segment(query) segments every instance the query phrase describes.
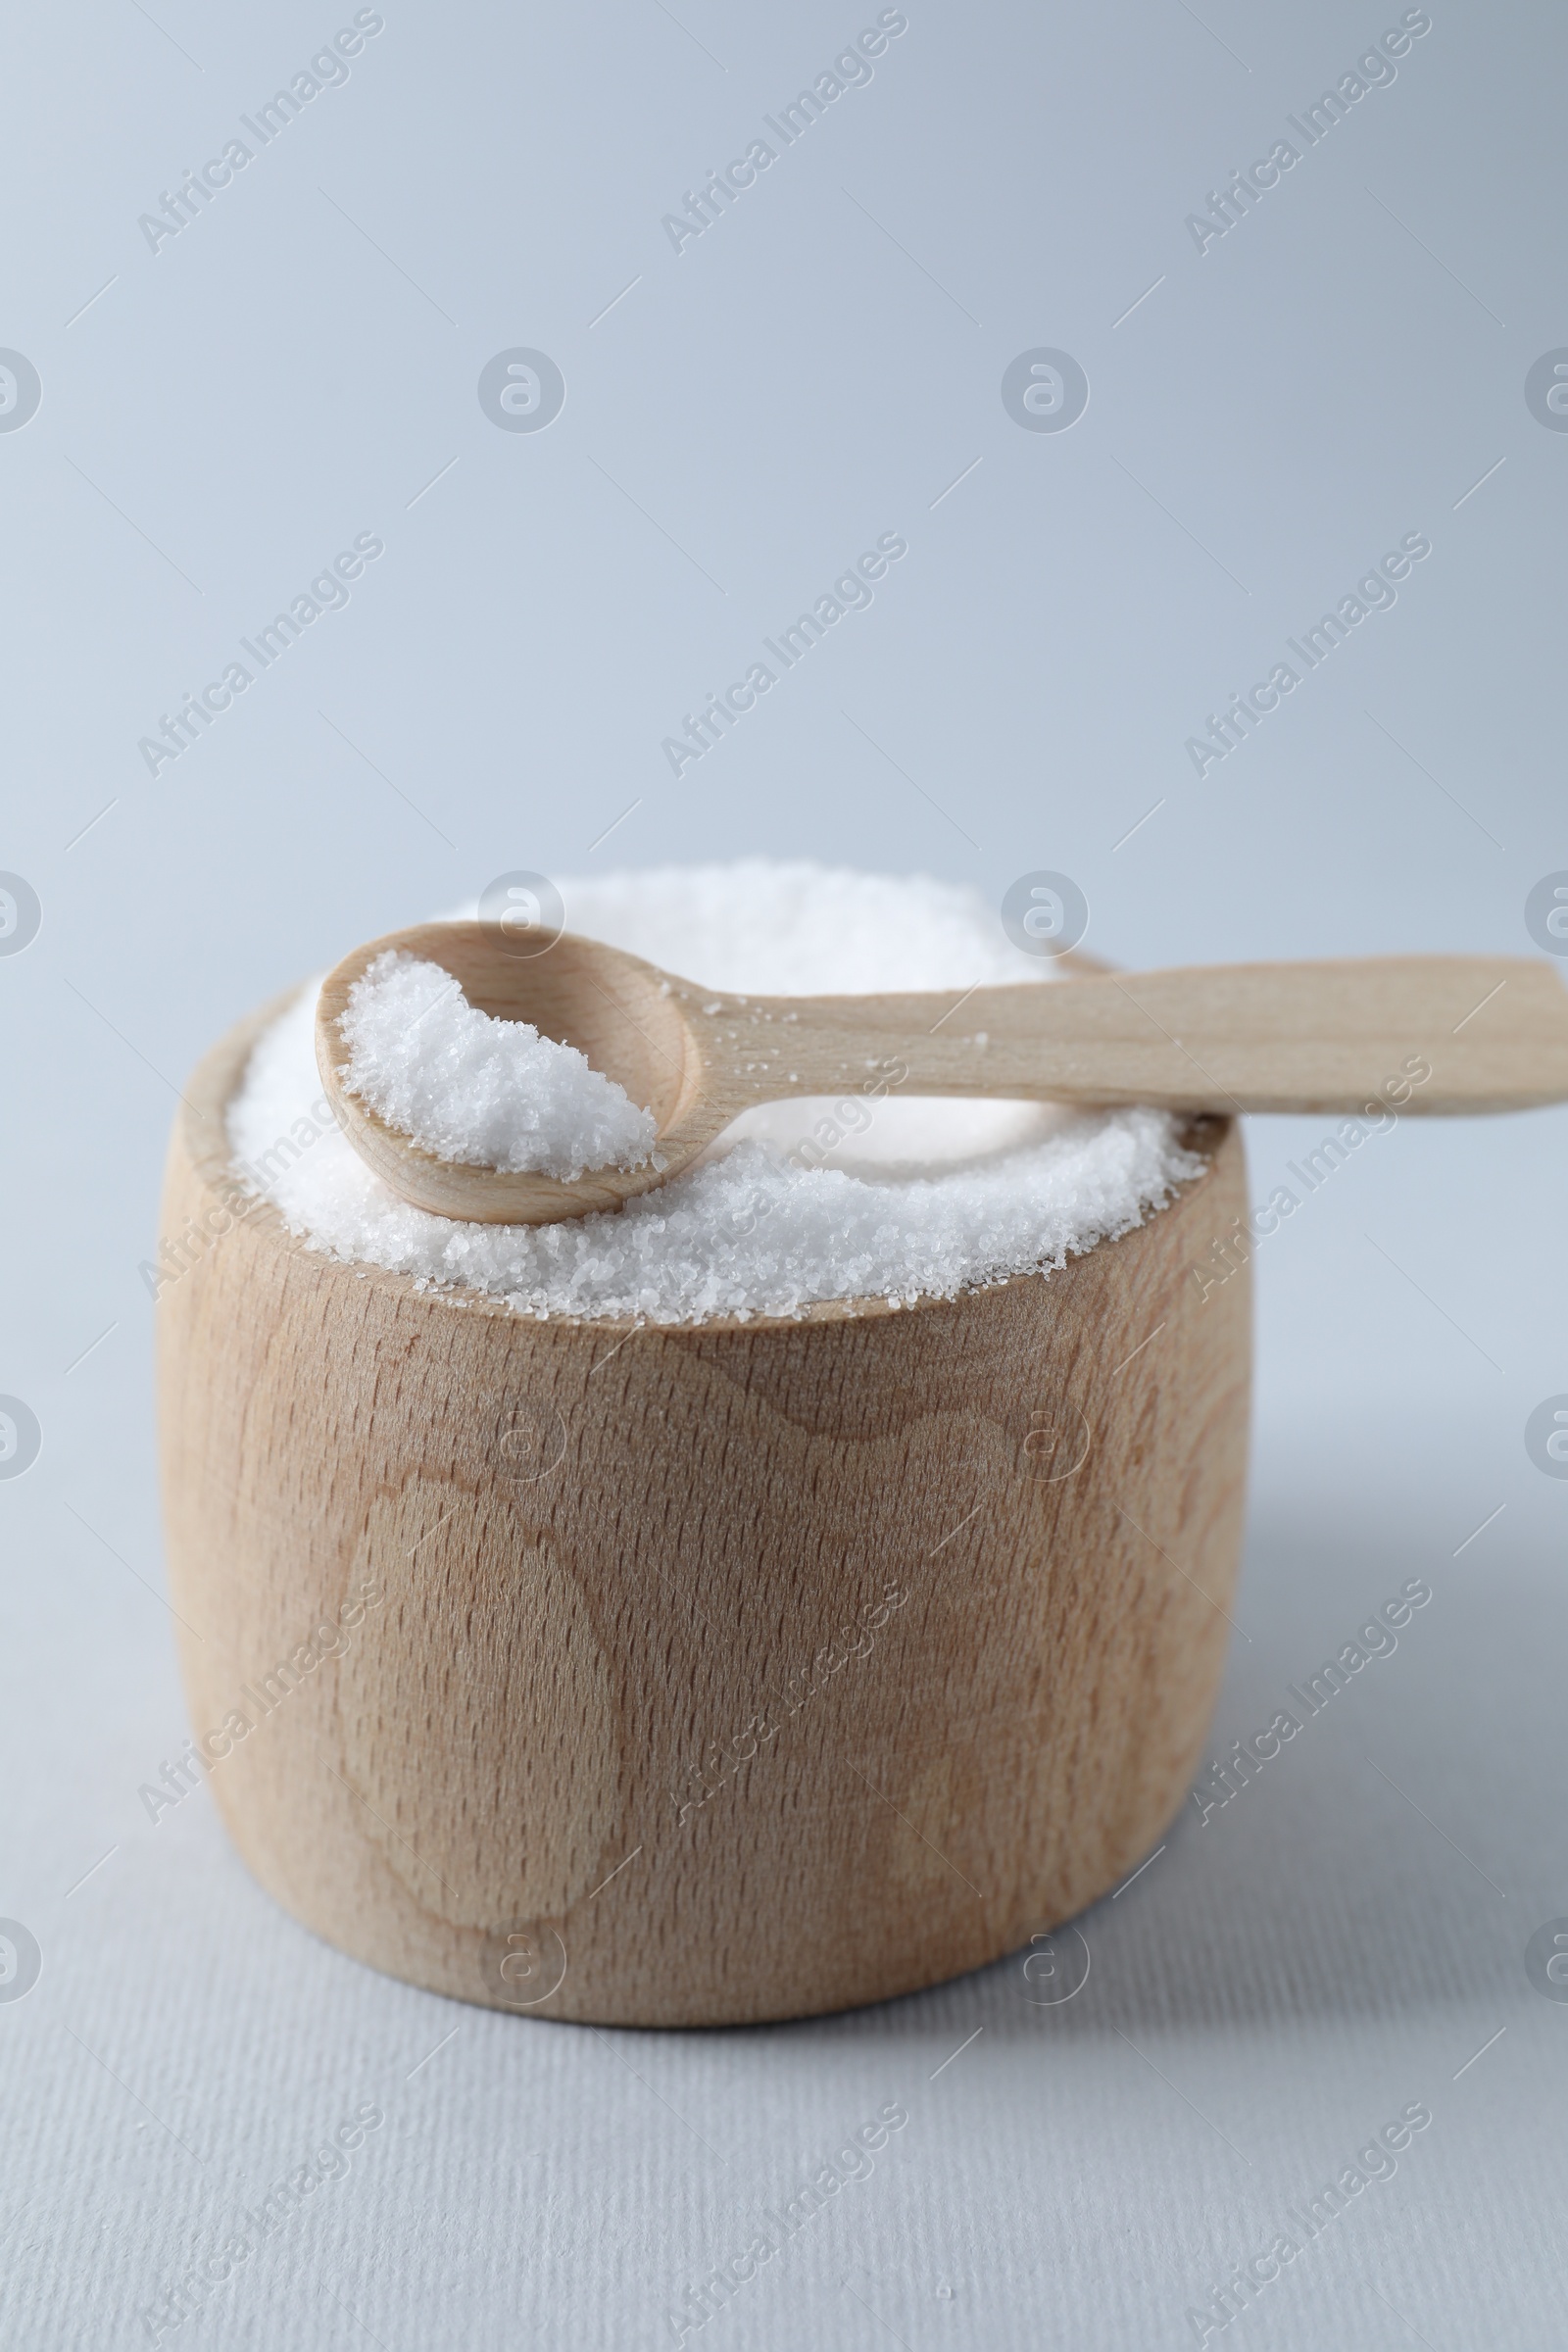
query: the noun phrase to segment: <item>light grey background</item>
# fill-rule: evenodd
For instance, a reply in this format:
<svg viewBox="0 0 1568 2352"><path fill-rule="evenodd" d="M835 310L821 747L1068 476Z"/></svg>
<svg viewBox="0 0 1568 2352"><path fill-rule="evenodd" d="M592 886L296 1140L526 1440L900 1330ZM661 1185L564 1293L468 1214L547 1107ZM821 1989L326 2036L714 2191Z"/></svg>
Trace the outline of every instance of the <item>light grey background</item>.
<svg viewBox="0 0 1568 2352"><path fill-rule="evenodd" d="M1559 2341L1568 2009L1531 1988L1525 1940L1568 1906L1561 1733L1567 1491L1525 1456L1526 1415L1568 1382L1561 1113L1379 1136L1259 1253L1259 1422L1249 1557L1215 1747L1252 1730L1408 1576L1430 1580L1433 1603L1245 1796L1201 1826L1190 1811L1137 1884L1085 1918L1092 1979L1067 2007L1031 2006L1018 1961L876 2012L745 2035L626 2036L476 2013L375 1977L308 1938L250 1885L200 1793L152 1827L135 1792L181 1741L152 1468L149 1256L164 1138L182 1075L230 1018L359 939L472 894L497 872L771 853L970 878L994 901L1030 867L1071 872L1092 904L1091 946L1130 963L1430 948L1529 953L1524 897L1568 858L1560 717L1567 444L1525 408L1526 368L1563 343L1564 20L1546 7L1454 8L1239 225L1200 255L1183 222L1403 14L1336 0L1306 12L1216 0L1068 10L909 4L907 31L715 225L677 255L660 221L877 16L843 6L386 10L384 30L192 224L153 254L137 221L354 15L111 0L12 18L0 110L0 191L13 231L0 336L39 369L42 407L0 444L6 738L2 864L40 894L42 932L0 968L7 1151L0 1384L39 1414L43 1454L0 1494L4 1617L0 1908L38 1936L42 1979L0 2012L0 2289L8 2343L117 2348L151 2340L137 2314L361 2100L388 2116L341 2180L167 2341L184 2348L672 2343L665 2308L880 2102L906 2100L908 2129L700 2338L748 2346L1173 2346L1198 2340L1186 2314L1407 2101L1429 2102L1434 2125L1239 2321L1254 2347L1536 2346ZM724 742L675 780L660 743L886 530L909 555ZM1433 553L1247 744L1198 779L1184 742L1408 531ZM363 531L386 553L180 760L149 776L137 743ZM1001 405L1002 370L1033 346L1072 352L1092 394L1070 432L1021 432ZM477 404L480 368L514 345L549 352L568 390L547 432L499 432ZM1323 1123L1270 1122L1250 1136L1256 1198Z"/></svg>

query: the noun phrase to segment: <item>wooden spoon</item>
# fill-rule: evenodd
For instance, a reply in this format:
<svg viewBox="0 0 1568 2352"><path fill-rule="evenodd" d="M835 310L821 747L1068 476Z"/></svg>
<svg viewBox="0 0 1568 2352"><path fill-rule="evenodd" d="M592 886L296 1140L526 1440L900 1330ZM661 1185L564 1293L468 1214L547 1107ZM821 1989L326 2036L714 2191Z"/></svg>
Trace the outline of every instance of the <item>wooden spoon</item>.
<svg viewBox="0 0 1568 2352"><path fill-rule="evenodd" d="M1568 1100L1568 994L1546 962L1507 957L1423 956L1186 968L949 992L772 999L706 989L601 943L563 934L547 952L520 958L499 925L471 920L412 926L355 949L322 984L316 1019L317 1055L326 1091L355 1149L396 1193L421 1208L464 1221L541 1224L616 1206L681 1173L739 1112L770 1101L898 1089L912 1096L1045 1100L1087 1106L1141 1103L1188 1113L1279 1112L1354 1113L1382 1104L1430 1115L1520 1109ZM575 1048L658 1120L657 1166L592 1171L573 1182L442 1160L392 1128L345 1085L348 1051L338 1025L352 986L385 950L403 950L447 969L472 1004Z"/></svg>

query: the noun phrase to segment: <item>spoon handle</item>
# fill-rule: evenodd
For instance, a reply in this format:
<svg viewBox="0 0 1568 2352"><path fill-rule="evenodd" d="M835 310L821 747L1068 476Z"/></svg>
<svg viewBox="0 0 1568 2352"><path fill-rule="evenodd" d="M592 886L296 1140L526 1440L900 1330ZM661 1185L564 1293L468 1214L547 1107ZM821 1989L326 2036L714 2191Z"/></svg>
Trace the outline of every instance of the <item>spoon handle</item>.
<svg viewBox="0 0 1568 2352"><path fill-rule="evenodd" d="M1513 1110L1568 1100L1568 992L1546 962L1508 956L1414 956L1193 967L956 993L707 1002L701 1022L705 1060L732 1102L893 1088L917 1095L1047 1099L1089 1105L1139 1102L1178 1111L1355 1113L1384 1104L1429 1115Z"/></svg>

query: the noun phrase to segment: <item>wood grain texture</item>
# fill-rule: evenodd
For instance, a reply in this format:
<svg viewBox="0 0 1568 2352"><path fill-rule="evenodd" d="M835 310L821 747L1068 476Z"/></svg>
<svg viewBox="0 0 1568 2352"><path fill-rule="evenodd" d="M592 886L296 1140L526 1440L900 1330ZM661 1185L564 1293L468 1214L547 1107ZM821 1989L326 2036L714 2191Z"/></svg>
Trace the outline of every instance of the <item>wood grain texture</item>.
<svg viewBox="0 0 1568 2352"><path fill-rule="evenodd" d="M1208 1172L1150 1223L1054 1273L896 1313L878 1302L824 1305L803 1319L668 1328L532 1319L309 1252L263 1203L237 1216L221 1115L269 1009L231 1032L197 1070L172 1139L163 1231L208 1236L158 1301L163 1469L171 1582L192 1720L223 1818L256 1878L310 1929L371 1966L466 2000L601 2023L707 2026L823 2012L924 1986L1003 1955L1100 1896L1143 1857L1178 1807L1197 1762L1222 1667L1241 1535L1250 1368L1248 1275L1204 1289L1190 1273L1246 1207L1241 1139L1219 1120L1194 1130Z"/></svg>
<svg viewBox="0 0 1568 2352"><path fill-rule="evenodd" d="M324 1086L356 1149L394 1191L432 1213L480 1221L539 1224L613 1206L679 1174L736 1115L762 1102L855 1092L872 1070L900 1068L899 1089L912 1095L1056 1101L1089 1106L1146 1103L1187 1115L1308 1111L1356 1115L1386 1100L1416 1115L1496 1112L1568 1100L1568 990L1544 958L1422 956L1095 973L1067 987L1021 983L957 993L771 998L713 991L599 942L563 935L544 953L520 955L498 924L472 920L417 925L358 947L329 973L318 998L316 1051ZM416 1146L346 1088L348 1051L338 1026L350 993L376 956L397 948L436 963L460 981L470 1004L575 1047L656 1117L660 1141L654 1165L587 1172L573 1182L450 1162Z"/></svg>

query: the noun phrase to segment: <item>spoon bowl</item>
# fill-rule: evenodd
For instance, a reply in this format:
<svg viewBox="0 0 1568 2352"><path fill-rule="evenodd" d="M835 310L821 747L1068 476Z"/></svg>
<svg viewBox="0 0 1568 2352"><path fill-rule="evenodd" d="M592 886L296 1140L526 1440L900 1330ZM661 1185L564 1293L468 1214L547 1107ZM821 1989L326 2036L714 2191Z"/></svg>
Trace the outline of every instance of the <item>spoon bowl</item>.
<svg viewBox="0 0 1568 2352"><path fill-rule="evenodd" d="M519 958L499 923L468 920L414 925L357 948L330 972L319 994L316 1026L318 1062L326 1091L356 1151L401 1197L437 1214L472 1221L539 1224L615 1207L687 1167L734 1115L704 1083L698 992L630 954L564 934L544 954ZM351 990L375 959L392 949L437 963L457 980L469 1004L497 1018L529 1023L544 1037L581 1052L589 1063L654 1115L659 1134L655 1157L641 1169L594 1169L571 1183L536 1173L508 1172L441 1159L387 1123L347 1082L349 1055L339 1025Z"/></svg>
<svg viewBox="0 0 1568 2352"><path fill-rule="evenodd" d="M415 925L356 948L322 983L315 1026L322 1084L354 1148L401 1198L454 1220L536 1225L613 1208L682 1173L743 1110L790 1097L834 1097L864 1088L871 1072L916 1096L1061 1102L1092 1108L1138 1102L1182 1113L1400 1111L1460 1114L1529 1107L1568 1099L1568 995L1547 963L1511 957L1423 956L1201 967L930 993L774 999L708 989L605 944L564 934L545 952L521 956L500 923L470 920ZM350 1054L339 1025L352 988L388 949L441 965L475 1007L575 1049L656 1119L657 1147L643 1167L591 1169L573 1181L445 1160L389 1124L348 1084Z"/></svg>

